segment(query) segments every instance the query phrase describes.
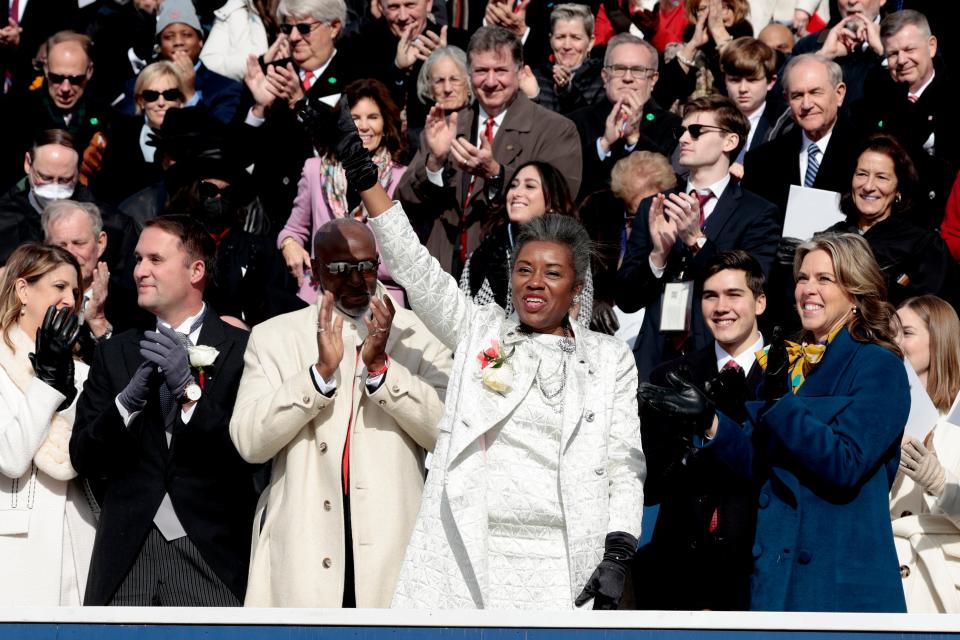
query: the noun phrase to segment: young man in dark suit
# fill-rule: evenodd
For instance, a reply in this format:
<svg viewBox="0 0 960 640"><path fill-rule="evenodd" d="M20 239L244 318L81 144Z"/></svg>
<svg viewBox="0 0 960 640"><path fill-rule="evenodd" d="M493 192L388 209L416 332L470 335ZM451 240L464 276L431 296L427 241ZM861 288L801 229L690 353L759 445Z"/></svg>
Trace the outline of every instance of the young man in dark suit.
<svg viewBox="0 0 960 640"><path fill-rule="evenodd" d="M252 476L255 468L242 460L230 441L228 427L242 371L247 334L224 323L202 300L215 249L212 237L188 216L168 216L147 221L135 251L138 305L157 316L157 331L123 333L103 343L97 352L79 404L70 446L71 460L78 472L102 485L101 512L84 602L88 605L163 606L239 606L243 601L247 576L250 528L257 497Z"/></svg>
<svg viewBox="0 0 960 640"><path fill-rule="evenodd" d="M748 120L727 97L711 96L692 100L686 105L679 143L679 163L689 171L684 189L648 198L641 203L617 278L618 292L615 300L622 311L633 312L646 307L646 313L634 351L641 381L647 381L653 368L663 362L702 348L711 340L698 305L689 307L689 321L684 327L661 331L663 306L662 298L667 290L676 291L682 283L691 283L692 293L687 300L698 300L703 271L708 261L718 252L736 249L746 250L758 260L764 273L771 269L781 231L773 204L744 189L729 174L730 166L746 139Z"/></svg>
<svg viewBox="0 0 960 640"><path fill-rule="evenodd" d="M636 604L640 609L719 610L748 610L758 491L747 481L733 474L720 462L694 448L683 426L644 405L641 410L643 446L649 468L644 491L646 505L660 504L651 543L640 550L635 563ZM702 315L714 340L702 349L656 368L651 375L651 384L668 386L667 374L678 372L700 389L708 388L720 410L740 421L744 417L743 401L753 399L763 373L754 356L764 345L756 319L765 310L764 275L758 262L743 250L733 250L716 254L705 267L701 305Z"/></svg>

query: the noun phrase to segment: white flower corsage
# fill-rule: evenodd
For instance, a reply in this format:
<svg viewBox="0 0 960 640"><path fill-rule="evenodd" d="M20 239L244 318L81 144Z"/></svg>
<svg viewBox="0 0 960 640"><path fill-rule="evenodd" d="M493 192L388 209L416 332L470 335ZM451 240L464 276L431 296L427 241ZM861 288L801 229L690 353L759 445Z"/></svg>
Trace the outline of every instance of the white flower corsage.
<svg viewBox="0 0 960 640"><path fill-rule="evenodd" d="M513 350L506 354L502 354L498 340L492 339L490 347L482 351L476 356L482 370L481 378L484 385L496 392L505 395L511 391L514 378L514 372L508 360L513 354Z"/></svg>
<svg viewBox="0 0 960 640"><path fill-rule="evenodd" d="M188 359L190 367L197 370L198 374L198 383L202 390L205 385L205 376L204 367L209 367L214 363L220 352L213 347L206 345L196 345L188 347Z"/></svg>

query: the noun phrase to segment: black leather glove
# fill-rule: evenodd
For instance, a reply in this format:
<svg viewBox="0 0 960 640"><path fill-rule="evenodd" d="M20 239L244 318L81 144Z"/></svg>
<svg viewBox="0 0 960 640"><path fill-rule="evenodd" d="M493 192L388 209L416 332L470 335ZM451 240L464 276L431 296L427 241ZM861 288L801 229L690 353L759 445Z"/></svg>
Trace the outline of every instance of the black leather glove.
<svg viewBox="0 0 960 640"><path fill-rule="evenodd" d="M66 397L56 411L61 411L70 406L77 393L74 381L74 366L72 348L77 339L79 331L79 320L70 308L63 308L58 311L52 304L46 311L43 321L36 334L35 352L28 355L37 378L55 389Z"/></svg>
<svg viewBox="0 0 960 640"><path fill-rule="evenodd" d="M659 412L673 420L691 435L702 436L712 425L715 415L715 405L705 394L689 381L676 372L669 372L666 377L672 387L660 387L646 382L640 385L638 394L641 400L654 410Z"/></svg>
<svg viewBox="0 0 960 640"><path fill-rule="evenodd" d="M341 99L339 119L337 124L340 137L334 148L337 159L341 162L345 172L348 185L359 193L371 188L378 182L378 170L369 151L364 148L361 141L347 103L346 99Z"/></svg>
<svg viewBox="0 0 960 640"><path fill-rule="evenodd" d="M618 320L611 304L605 301L595 299L591 319L590 328L595 331L609 335L614 335L620 326Z"/></svg>
<svg viewBox="0 0 960 640"><path fill-rule="evenodd" d="M782 237L779 242L776 255L776 263L792 268L797 249L802 242L799 238Z"/></svg>
<svg viewBox="0 0 960 640"><path fill-rule="evenodd" d="M748 393L746 378L742 370L738 368L724 368L714 378L706 382L705 387L706 394L715 404L719 411L741 424L747 420L746 404Z"/></svg>
<svg viewBox="0 0 960 640"><path fill-rule="evenodd" d="M619 0L604 0L603 4L609 21L617 34L629 31L631 23L630 17L627 10L623 9L620 5Z"/></svg>
<svg viewBox="0 0 960 640"><path fill-rule="evenodd" d="M760 395L763 400L771 401L776 400L790 392L788 368L789 370L789 359L781 328L777 326L772 330L771 341L767 356L767 365L764 373L762 386Z"/></svg>
<svg viewBox="0 0 960 640"><path fill-rule="evenodd" d="M574 602L578 608L593 597L593 610L618 610L630 562L635 554L638 542L634 536L627 532L609 532L605 539L605 550L603 558Z"/></svg>

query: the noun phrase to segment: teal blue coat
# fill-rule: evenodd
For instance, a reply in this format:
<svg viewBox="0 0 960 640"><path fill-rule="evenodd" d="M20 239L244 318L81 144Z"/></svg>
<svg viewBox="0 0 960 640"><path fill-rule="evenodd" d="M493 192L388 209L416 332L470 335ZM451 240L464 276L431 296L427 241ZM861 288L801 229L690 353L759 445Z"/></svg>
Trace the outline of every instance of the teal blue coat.
<svg viewBox="0 0 960 640"><path fill-rule="evenodd" d="M800 611L906 612L905 602L891 528L888 492L897 470L901 439L911 403L903 361L880 346L855 342L845 328L836 335L817 368L812 371L796 394L789 394L774 403L748 402L749 420L743 429L721 413L716 436L702 445L732 468L761 484L757 530L753 551L755 562L751 585L751 610Z"/></svg>

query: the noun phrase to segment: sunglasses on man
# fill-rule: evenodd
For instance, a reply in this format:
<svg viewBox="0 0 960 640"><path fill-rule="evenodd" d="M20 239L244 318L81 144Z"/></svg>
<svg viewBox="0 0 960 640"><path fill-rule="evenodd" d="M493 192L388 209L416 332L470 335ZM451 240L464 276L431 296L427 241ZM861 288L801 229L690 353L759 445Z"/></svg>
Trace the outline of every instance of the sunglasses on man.
<svg viewBox="0 0 960 640"><path fill-rule="evenodd" d="M306 36L316 28L323 24L322 22L315 22L311 23L294 23L296 24L284 23L278 26L282 34L289 36L295 28L301 36Z"/></svg>
<svg viewBox="0 0 960 640"><path fill-rule="evenodd" d="M375 276L379 265L379 260L367 260L356 262L334 262L323 264L331 275L342 276L349 276L354 269L362 276L366 277Z"/></svg>
<svg viewBox="0 0 960 640"><path fill-rule="evenodd" d="M696 140L705 133L712 131L727 133L735 133L727 129L714 125L698 124L693 124L686 126L676 126L673 131L675 138L679 141L685 132L689 132L691 139Z"/></svg>
<svg viewBox="0 0 960 640"><path fill-rule="evenodd" d="M70 85L82 85L87 81L87 77L85 74L77 75L66 75L54 73L48 71L46 74L48 81L51 85L59 85L69 81Z"/></svg>
<svg viewBox="0 0 960 640"><path fill-rule="evenodd" d="M150 103L156 102L162 96L166 102L183 101L183 94L177 89L169 89L164 91L150 90L144 90L140 93L142 98L145 102Z"/></svg>

